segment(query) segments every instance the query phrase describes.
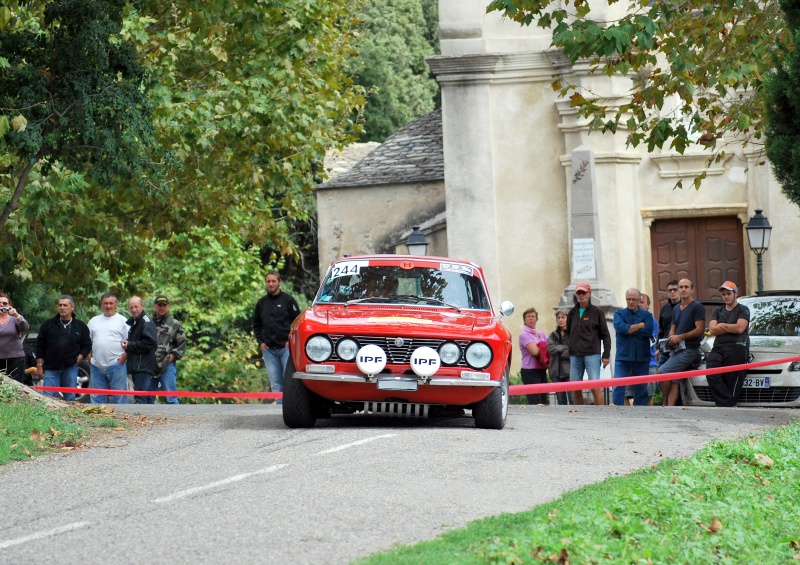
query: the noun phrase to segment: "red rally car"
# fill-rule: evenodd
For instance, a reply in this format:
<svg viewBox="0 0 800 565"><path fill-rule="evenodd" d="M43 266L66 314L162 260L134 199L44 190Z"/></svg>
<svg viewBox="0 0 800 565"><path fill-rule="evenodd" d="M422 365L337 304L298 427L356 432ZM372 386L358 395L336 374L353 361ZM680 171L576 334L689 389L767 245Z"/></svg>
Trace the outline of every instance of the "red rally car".
<svg viewBox="0 0 800 565"><path fill-rule="evenodd" d="M511 302L502 303L499 316L494 314L482 270L470 262L425 256L373 255L345 257L331 264L312 305L294 321L289 339L291 356L285 371L282 411L285 424L293 428L313 427L317 419L337 414L370 414L413 417L455 416L470 408L478 428L502 429L506 423L512 342L510 333L499 319L514 312Z"/></svg>

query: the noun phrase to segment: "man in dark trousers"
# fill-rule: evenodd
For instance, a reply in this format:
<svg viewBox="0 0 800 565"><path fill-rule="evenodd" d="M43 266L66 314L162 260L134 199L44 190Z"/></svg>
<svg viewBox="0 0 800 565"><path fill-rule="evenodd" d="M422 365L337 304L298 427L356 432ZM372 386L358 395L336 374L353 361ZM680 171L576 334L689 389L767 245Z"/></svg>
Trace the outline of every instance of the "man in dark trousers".
<svg viewBox="0 0 800 565"><path fill-rule="evenodd" d="M738 291L737 285L731 281L725 281L720 288L724 304L713 311L709 325L709 333L715 337L713 348L706 358L708 368L713 368L743 364L747 363L749 348L749 337L748 333L750 317L749 307L739 303L737 299ZM747 369L706 376L716 407L735 407L747 373Z"/></svg>
<svg viewBox="0 0 800 565"><path fill-rule="evenodd" d="M157 329L154 321L146 314L142 298L134 295L129 301L129 311L132 316L127 322L130 327L128 339L123 341L123 348L127 353L127 367L131 374L135 391L150 391L152 378L156 368ZM154 404L155 396L138 396L134 396L136 404Z"/></svg>
<svg viewBox="0 0 800 565"><path fill-rule="evenodd" d="M256 340L262 353L272 392L283 392L283 376L289 356L288 341L291 325L300 312L299 306L292 296L280 290L281 281L280 276L276 271L270 271L266 276L267 294L260 298L255 308L253 323L253 329Z"/></svg>
<svg viewBox="0 0 800 565"><path fill-rule="evenodd" d="M36 350L37 366L37 375L44 380L43 385L51 387L77 388L78 364L89 355L92 345L89 329L86 324L74 316L75 302L71 295L62 295L58 301L58 313L55 317L47 319L41 326L38 333ZM75 401L75 393L63 393L63 399L67 401ZM58 397L58 392L44 392L49 396Z"/></svg>

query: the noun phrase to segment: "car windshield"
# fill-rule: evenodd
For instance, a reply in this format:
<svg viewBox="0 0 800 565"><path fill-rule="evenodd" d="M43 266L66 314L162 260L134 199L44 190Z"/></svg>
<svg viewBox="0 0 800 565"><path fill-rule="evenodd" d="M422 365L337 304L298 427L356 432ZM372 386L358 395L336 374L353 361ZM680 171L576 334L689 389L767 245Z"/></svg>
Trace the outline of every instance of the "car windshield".
<svg viewBox="0 0 800 565"><path fill-rule="evenodd" d="M750 309L751 315L749 330L749 335L778 336L800 336L800 296L796 297L758 297L744 298L739 301Z"/></svg>
<svg viewBox="0 0 800 565"><path fill-rule="evenodd" d="M369 261L340 261L331 266L314 303L381 303L426 305L457 309L490 309L488 297L480 278L471 266L457 263L442 263L394 265L371 265Z"/></svg>

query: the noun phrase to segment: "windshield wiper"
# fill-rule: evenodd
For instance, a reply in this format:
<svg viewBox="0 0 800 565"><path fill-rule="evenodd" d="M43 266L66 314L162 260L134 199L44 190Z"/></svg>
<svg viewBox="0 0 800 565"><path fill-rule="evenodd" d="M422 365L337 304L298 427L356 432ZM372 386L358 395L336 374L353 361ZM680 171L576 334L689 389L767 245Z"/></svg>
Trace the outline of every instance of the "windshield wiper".
<svg viewBox="0 0 800 565"><path fill-rule="evenodd" d="M427 297L423 296L411 295L392 295L391 299L392 298L400 300L407 300L411 301L415 303L426 302L428 303L446 306L460 312L461 308L453 304L434 298Z"/></svg>
<svg viewBox="0 0 800 565"><path fill-rule="evenodd" d="M451 303L434 298L424 297L417 297L418 300L423 300L435 304L443 305L453 309L458 312L462 311L460 307Z"/></svg>
<svg viewBox="0 0 800 565"><path fill-rule="evenodd" d="M374 296L372 297L368 297L357 299L349 300L344 304L349 305L367 302L389 302L394 300L394 297L386 297Z"/></svg>
<svg viewBox="0 0 800 565"><path fill-rule="evenodd" d="M426 302L427 303L446 306L460 312L461 308L458 306L438 299L414 295L391 295L388 297L374 296L351 300L346 302L346 305L350 305L362 303L373 302L381 303L407 301L414 303Z"/></svg>

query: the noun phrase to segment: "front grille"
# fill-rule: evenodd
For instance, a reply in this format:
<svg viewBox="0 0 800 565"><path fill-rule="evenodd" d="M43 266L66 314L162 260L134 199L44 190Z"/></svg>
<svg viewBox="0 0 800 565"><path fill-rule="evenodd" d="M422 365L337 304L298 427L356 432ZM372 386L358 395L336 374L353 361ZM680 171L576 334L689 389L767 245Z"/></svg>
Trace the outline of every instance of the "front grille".
<svg viewBox="0 0 800 565"><path fill-rule="evenodd" d="M417 338L399 337L403 341L402 345L397 345L398 336L387 337L383 336L348 336L357 341L360 347L370 344L378 345L387 354L387 364L402 365L410 364L410 358L413 351L420 347L426 346L438 351L439 347L448 340L433 338ZM461 358L455 366L462 367L467 367L464 354L466 347L472 342L465 340L454 340L461 350ZM339 340L345 337L341 335L329 335L334 345L331 361L341 361L336 352L336 346Z"/></svg>
<svg viewBox="0 0 800 565"><path fill-rule="evenodd" d="M739 403L781 403L793 402L800 398L800 387L773 387L768 389L756 388L742 388L738 401ZM714 402L709 386L692 386L693 390L700 401Z"/></svg>
<svg viewBox="0 0 800 565"><path fill-rule="evenodd" d="M425 404L415 404L399 402L364 402L364 406L363 411L365 415L396 416L394 417L422 418L429 417L431 405Z"/></svg>

